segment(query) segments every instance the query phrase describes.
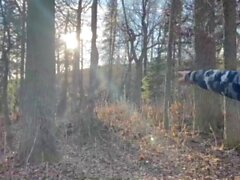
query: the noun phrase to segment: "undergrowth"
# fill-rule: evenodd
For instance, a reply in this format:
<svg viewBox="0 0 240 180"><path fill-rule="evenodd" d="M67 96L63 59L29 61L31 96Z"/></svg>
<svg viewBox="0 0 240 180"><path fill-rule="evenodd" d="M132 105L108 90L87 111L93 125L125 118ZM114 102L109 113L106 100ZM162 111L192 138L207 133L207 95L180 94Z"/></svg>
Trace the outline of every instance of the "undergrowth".
<svg viewBox="0 0 240 180"><path fill-rule="evenodd" d="M115 132L119 134L122 138L128 141L137 143L139 146L141 151L144 152L148 151L158 153L163 141L169 141L173 143L177 146L184 146L187 148L193 144L197 143L205 145L214 149L222 149L222 140L216 139L216 137L211 135L206 137L200 136L197 132L192 129L192 113L193 109L189 106L184 106L181 102L176 102L172 105L170 109L171 125L171 129L167 131L163 129L163 109L161 105L143 105L140 111L133 106L125 102L119 102L117 103L99 105L96 109L98 119Z"/></svg>
<svg viewBox="0 0 240 180"><path fill-rule="evenodd" d="M192 129L192 106L186 105L176 101L170 108L171 126L171 130L165 131L162 124L163 108L158 105L144 105L141 110L138 110L131 105L125 102L120 102L118 103L106 104L98 106L96 110L98 118L110 128L120 135L126 141L137 144L139 148L139 155L138 160L146 164L155 164L161 169L163 174L169 174L168 178L173 177L177 177L185 179L190 179L194 178L199 179L227 179L230 177L239 177L240 168L238 165L239 157L234 150L223 150L222 139L217 139L214 133L204 137Z"/></svg>

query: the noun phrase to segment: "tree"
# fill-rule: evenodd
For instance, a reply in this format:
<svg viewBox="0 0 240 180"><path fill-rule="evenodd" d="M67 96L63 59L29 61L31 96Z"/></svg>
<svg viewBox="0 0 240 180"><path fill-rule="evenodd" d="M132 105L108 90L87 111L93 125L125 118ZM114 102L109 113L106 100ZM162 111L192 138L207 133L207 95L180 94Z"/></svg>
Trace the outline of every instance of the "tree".
<svg viewBox="0 0 240 180"><path fill-rule="evenodd" d="M161 104L163 102L161 101L164 97L164 81L166 69L166 63L167 62L163 61L162 52L164 52L166 48L166 38L168 29L167 25L170 23L166 22L170 19L165 16L164 16L161 21L162 22L159 26L159 29L157 33L158 34L157 39L157 43L158 45L156 49L156 53L156 57L152 57L150 62L148 66L149 66L147 73L147 74L143 79L142 92L142 96L145 101L145 102L149 102L157 104ZM155 49L152 48L153 52Z"/></svg>
<svg viewBox="0 0 240 180"><path fill-rule="evenodd" d="M83 95L82 81L81 83L80 79L81 80L79 76L83 74L80 74L80 39L82 15L82 11L83 9L82 4L82 0L78 0L77 16L76 33L77 47L75 48L74 55L73 73L72 80L72 103L74 106L78 105L77 104L78 97ZM75 109L76 107L72 107L72 109Z"/></svg>
<svg viewBox="0 0 240 180"><path fill-rule="evenodd" d="M20 94L21 96L23 92L22 91L24 78L25 70L24 68L25 66L26 47L26 0L23 0L22 4L21 19L22 23L21 28L21 53L20 70Z"/></svg>
<svg viewBox="0 0 240 180"><path fill-rule="evenodd" d="M236 49L236 1L234 0L223 0L224 20L224 61L225 69L231 70L235 70L237 66ZM240 144L240 132L239 117L240 113L239 111L238 104L236 101L226 98L225 97L225 102L224 106L225 110L224 123L224 133L225 145L230 148L234 148Z"/></svg>
<svg viewBox="0 0 240 180"><path fill-rule="evenodd" d="M117 27L117 9L118 3L117 5L117 0L109 0L107 3L107 5L108 11L106 12L104 20L105 20L105 29L104 33L105 39L103 42L104 44L104 48L106 52L104 56L107 57L108 61L108 77L107 75L108 81L108 95L111 101L112 98L113 100L114 94L114 90L116 91L116 88L114 89L115 85L114 84L114 80L112 79L113 73L112 74L113 68L113 66L115 58L116 39Z"/></svg>
<svg viewBox="0 0 240 180"><path fill-rule="evenodd" d="M60 99L57 108L57 115L58 117L62 117L66 111L68 102L68 98L69 84L69 68L70 54L66 44L65 42L64 49L64 77L63 81L60 95ZM68 33L69 17L69 10L67 13L64 31L64 34L66 34Z"/></svg>
<svg viewBox="0 0 240 180"><path fill-rule="evenodd" d="M214 33L215 28L214 17L214 9L215 5L214 1L209 1L195 0L195 7L194 11L195 15L195 25L194 29L195 33L195 43L194 41L195 49L195 69L201 69L216 68L216 49ZM195 98L195 111L194 128L202 132L209 132L211 128L215 130L217 129L220 122L222 118L221 106L219 97L217 95L198 89L200 88L195 88L194 94ZM206 113L210 111L212 113Z"/></svg>
<svg viewBox="0 0 240 180"><path fill-rule="evenodd" d="M171 99L172 94L174 93L173 88L174 69L174 60L173 55L175 52L174 53L175 38L176 40L175 31L176 27L175 23L176 19L176 14L175 10L179 2L176 0L172 0L171 3L171 10L169 22L169 32L168 39L167 58L167 69L165 79L165 90L164 109L164 125L165 129L169 129L169 109L172 102Z"/></svg>
<svg viewBox="0 0 240 180"><path fill-rule="evenodd" d="M3 34L1 48L1 60L3 64L3 68L2 89L2 95L4 119L4 124L5 126L7 146L9 146L9 148L12 148L12 135L10 131L10 123L11 125L9 114L8 92L8 84L9 70L10 58L9 60L10 52L10 51L12 47L10 29L10 25L8 21L7 20L6 14L8 14L7 11L8 8L7 3L3 3L2 0L0 0L0 7L1 15L3 19Z"/></svg>
<svg viewBox="0 0 240 180"><path fill-rule="evenodd" d="M129 25L126 12L125 2L126 1L122 0L121 1L123 12L124 19L125 23L124 23L126 27L126 32L124 32L125 37L126 41L126 49L127 53L128 63L127 71L125 75L124 82L122 84L123 87L125 84L126 94L125 96L127 100L132 101L132 83L131 85L132 77L132 66L133 58L130 51L130 47L131 37L129 33Z"/></svg>
<svg viewBox="0 0 240 180"><path fill-rule="evenodd" d="M127 13L124 0L122 0L122 5L125 24L125 30L128 36L128 44L127 45L129 49L129 63L131 59L135 62L135 66L136 70L135 69L134 86L134 91L131 93L133 101L137 106L141 106L141 89L142 83L143 71L144 69L146 74L148 58L147 58L148 50L158 44L154 44L150 45L150 40L154 31L159 24L159 16L156 14L157 10L157 0L149 1L150 0L135 1L133 6L132 11ZM132 16L136 18L128 18Z"/></svg>
<svg viewBox="0 0 240 180"><path fill-rule="evenodd" d="M43 161L47 161L49 162L58 160L58 154L56 148L56 142L54 132L55 100L55 59L54 54L55 48L54 43L55 39L54 18L54 0L32 0L28 2L27 25L27 48L26 69L26 73L24 85L24 94L22 106L22 111L23 133L20 144L19 155L19 159L21 163L39 163Z"/></svg>
<svg viewBox="0 0 240 180"><path fill-rule="evenodd" d="M90 100L93 106L92 108L94 108L94 101L96 97L97 93L98 81L97 76L98 66L98 62L99 56L97 47L96 43L97 37L97 14L98 0L93 0L92 5L92 11L91 24L92 38L91 42L91 46L90 69L90 86L89 92ZM92 111L94 110L92 109L91 109Z"/></svg>

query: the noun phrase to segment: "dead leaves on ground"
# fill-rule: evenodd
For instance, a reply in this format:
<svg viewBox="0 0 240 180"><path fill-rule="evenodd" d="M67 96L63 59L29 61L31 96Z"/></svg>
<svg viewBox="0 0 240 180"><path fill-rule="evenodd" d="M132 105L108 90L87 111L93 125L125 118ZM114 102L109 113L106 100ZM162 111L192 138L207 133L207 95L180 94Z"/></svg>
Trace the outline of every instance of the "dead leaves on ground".
<svg viewBox="0 0 240 180"><path fill-rule="evenodd" d="M169 132L166 132L155 124L151 125L147 120L147 108L144 109L146 115L134 112L131 114L125 114L122 120L122 115L127 111L122 110L122 106L118 107L116 104L113 106L109 106L101 107L107 109L99 109L98 114L107 113L111 109L112 114L109 115L105 114L105 119L100 118L103 122L110 121L113 127L118 127L120 132L119 135L123 136L123 138L138 144L139 148L138 162L148 164L159 166L162 172L158 174L166 175L167 179L175 178L186 179L226 179L240 176L240 154L236 152L232 154L228 154L228 151L223 150L221 146L217 146L211 138L203 139L199 136L188 131L181 123L176 125L182 126L180 129L176 128ZM181 104L175 104L170 111L177 112L172 114L177 120L182 112L182 108ZM151 110L151 107L149 113L154 114ZM121 116L117 117L119 113ZM114 114L115 117L111 116Z"/></svg>

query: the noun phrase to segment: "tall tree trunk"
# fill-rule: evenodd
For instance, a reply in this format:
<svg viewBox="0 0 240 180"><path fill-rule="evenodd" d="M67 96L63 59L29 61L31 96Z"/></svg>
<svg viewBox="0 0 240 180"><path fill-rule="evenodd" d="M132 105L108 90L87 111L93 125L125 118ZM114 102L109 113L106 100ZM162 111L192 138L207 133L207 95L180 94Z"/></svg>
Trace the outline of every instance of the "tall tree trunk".
<svg viewBox="0 0 240 180"><path fill-rule="evenodd" d="M133 99L135 103L139 108L141 104L141 94L142 80L143 70L142 61L139 60L134 62L136 62L135 66L136 64L136 75L134 94Z"/></svg>
<svg viewBox="0 0 240 180"><path fill-rule="evenodd" d="M181 65L182 51L182 37L181 33L182 29L182 16L183 4L182 0L180 0L178 4L177 3L176 14L176 21L177 23L175 32L176 34L176 45L177 53L176 57L177 57L175 61L175 69L179 69L180 65ZM176 90L176 96L178 101L183 104L182 100L183 99L178 96L181 96L179 92L181 92L181 87L175 81L175 85L174 86Z"/></svg>
<svg viewBox="0 0 240 180"><path fill-rule="evenodd" d="M125 22L126 24L126 28L128 36L129 46L130 51L129 54L130 59L132 59L135 61L136 67L134 87L134 91L132 93L133 102L136 106L140 107L141 103L141 94L142 76L143 71L142 73L143 68L142 65L144 58L146 54L145 53L147 50L147 46L145 49L144 46L148 45L143 43L143 47L142 47L140 56L138 58L135 45L136 37L136 35L134 31L129 26L126 11L124 0L122 0L122 4L124 15ZM142 12L142 27L145 22L146 18L146 11ZM148 1L149 0L143 1L145 0L142 0L142 5L146 6Z"/></svg>
<svg viewBox="0 0 240 180"><path fill-rule="evenodd" d="M126 76L125 80L126 79L125 93L126 91L126 99L132 101L132 82L131 84L132 80L132 60L129 60L128 65Z"/></svg>
<svg viewBox="0 0 240 180"><path fill-rule="evenodd" d="M98 0L93 0L92 5L91 29L92 33L91 49L90 64L90 70L89 89L88 100L88 104L86 104L87 109L82 113L85 113L79 124L79 129L81 137L79 144L84 144L90 142L95 141L98 136L100 123L97 120L95 116L94 110L96 105L96 101L98 89L98 80L97 76L98 72L98 57L99 59L98 51L96 43L97 39L97 14Z"/></svg>
<svg viewBox="0 0 240 180"><path fill-rule="evenodd" d="M171 104L171 96L173 96L173 87L170 85L172 85L173 77L173 68L174 64L173 59L173 52L174 48L173 48L175 40L175 19L176 21L175 9L177 5L177 0L172 0L171 3L171 13L169 21L169 37L168 42L167 61L167 70L165 78L165 90L164 109L164 127L165 129L169 129L169 111Z"/></svg>
<svg viewBox="0 0 240 180"><path fill-rule="evenodd" d="M181 33L182 29L181 31L182 27L181 28L182 24L182 16L183 4L182 0L180 0L178 4L177 3L176 16L176 20L177 24L176 29L176 38L178 39L177 46L177 53L178 51L177 57L177 61L178 61L177 65L179 66L181 65L182 47L182 37Z"/></svg>
<svg viewBox="0 0 240 180"><path fill-rule="evenodd" d="M72 84L72 98L71 96L72 105L71 109L73 110L77 108L78 101L81 99L79 99L80 93L79 95L80 91L80 72L80 41L81 27L81 23L82 17L81 19L82 13L82 0L79 0L78 2L77 17L76 34L77 46L74 52L74 63L73 67Z"/></svg>
<svg viewBox="0 0 240 180"><path fill-rule="evenodd" d="M4 5L2 1L3 0L0 0L0 7L1 15L3 19L3 29L2 48L1 59L3 63L3 78L2 82L3 88L2 93L3 109L4 117L4 121L7 145L11 150L12 146L12 134L10 130L10 126L11 124L9 114L8 92L8 87L9 67L9 55L11 48L11 40L10 29L9 25L7 21L7 17L5 15Z"/></svg>
<svg viewBox="0 0 240 180"><path fill-rule="evenodd" d="M84 64L84 51L83 44L83 40L81 40L81 46L80 44L81 51L80 55L81 53L81 57L80 66L81 64L80 69L80 80L79 84L80 88L80 92L79 93L81 98L85 97L84 96L84 86L83 88L84 84L83 81L84 83L84 76L83 78L84 74L83 72Z"/></svg>
<svg viewBox="0 0 240 180"><path fill-rule="evenodd" d="M125 3L124 0L121 0L123 12L124 14L124 18L127 30L127 35L126 39L127 39L126 47L128 62L128 68L126 74L126 81L125 85L126 83L125 90L126 94L124 95L126 95L126 99L132 102L133 98L132 93L133 95L132 88L132 63L133 59L130 50L131 52L130 48L129 35L128 31L129 33L129 28L128 21L126 13Z"/></svg>
<svg viewBox="0 0 240 180"><path fill-rule="evenodd" d="M64 51L64 77L61 90L59 104L58 102L57 109L57 115L58 117L62 117L66 111L68 102L68 98L69 84L69 57L70 59L69 51L68 51L66 43L65 42ZM66 34L68 33L69 17L69 11L67 14L65 25L64 33Z"/></svg>
<svg viewBox="0 0 240 180"><path fill-rule="evenodd" d="M54 56L55 48L55 32L54 23L55 25L54 14L54 0L30 0L28 3L27 26L27 48L26 73L24 87L23 107L22 108L23 112L22 116L23 130L20 144L19 155L19 161L23 164L27 163L36 164L40 163L44 161L51 162L58 160L58 155L56 147L55 131L54 127L55 111L55 54Z"/></svg>
<svg viewBox="0 0 240 180"><path fill-rule="evenodd" d="M94 101L96 97L97 93L98 81L97 77L98 69L98 62L99 56L97 47L96 43L97 39L97 12L98 0L93 0L92 6L92 10L91 27L92 34L91 47L91 53L90 62L91 60L90 69L90 86L89 93L91 104L91 110L93 113L94 107Z"/></svg>
<svg viewBox="0 0 240 180"><path fill-rule="evenodd" d="M26 0L23 0L23 4L21 18L22 23L21 26L21 54L20 71L20 97L22 96L23 84L25 72L25 63L26 47Z"/></svg>
<svg viewBox="0 0 240 180"><path fill-rule="evenodd" d="M4 67L3 84L3 95L2 99L3 103L4 123L6 136L6 141L7 145L11 150L12 148L12 134L10 130L10 126L11 124L9 115L9 111L8 94L8 83L9 67L9 63L8 52L4 50L2 53L2 59L4 62Z"/></svg>
<svg viewBox="0 0 240 180"><path fill-rule="evenodd" d="M142 0L142 21L141 19L142 23L142 26L143 40L142 54L143 58L143 75L146 76L147 74L147 69L148 57L147 55L148 51L147 47L148 43L148 29L146 21L147 21L147 9L149 1L150 0Z"/></svg>
<svg viewBox="0 0 240 180"><path fill-rule="evenodd" d="M195 69L203 69L212 68L216 67L216 49L214 33L215 25L214 20L215 22L214 10L215 6L214 1L199 0L195 0L195 10L194 8L195 14L195 55L196 53L195 62ZM222 118L221 106L220 97L213 93L201 90L200 88L196 87L194 92L195 100L195 110L194 129L198 130L201 132L209 132L211 128L217 130L218 125Z"/></svg>
<svg viewBox="0 0 240 180"><path fill-rule="evenodd" d="M113 74L112 75L113 67L113 63L114 59L115 49L116 43L115 45L116 37L117 19L117 0L111 0L110 3L110 22L109 45L109 57L108 62L109 66L108 73L108 95L111 101L112 100L117 98L114 98L114 95L116 95L116 86L112 78Z"/></svg>
<svg viewBox="0 0 240 180"><path fill-rule="evenodd" d="M237 66L236 49L236 1L234 0L223 0L224 18L224 60L225 68L229 70L235 70ZM240 143L240 127L239 120L240 114L239 107L239 103L231 99L227 98L225 98L225 102L224 107L225 111L224 122L224 142L227 147L232 148L237 147Z"/></svg>

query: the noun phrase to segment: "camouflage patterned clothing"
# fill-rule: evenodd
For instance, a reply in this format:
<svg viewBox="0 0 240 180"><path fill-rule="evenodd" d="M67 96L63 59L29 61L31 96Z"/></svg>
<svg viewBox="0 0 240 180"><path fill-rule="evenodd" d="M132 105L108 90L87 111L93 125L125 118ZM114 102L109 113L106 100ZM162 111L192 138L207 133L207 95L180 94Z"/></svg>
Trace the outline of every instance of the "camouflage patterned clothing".
<svg viewBox="0 0 240 180"><path fill-rule="evenodd" d="M239 100L240 102L240 71L219 70L211 69L209 70L202 70L192 71L188 73L185 77L185 80L191 83L196 84L202 88L208 90L210 90L233 99Z"/></svg>

